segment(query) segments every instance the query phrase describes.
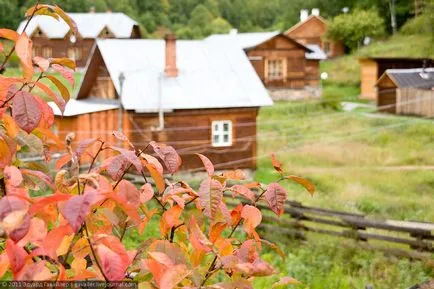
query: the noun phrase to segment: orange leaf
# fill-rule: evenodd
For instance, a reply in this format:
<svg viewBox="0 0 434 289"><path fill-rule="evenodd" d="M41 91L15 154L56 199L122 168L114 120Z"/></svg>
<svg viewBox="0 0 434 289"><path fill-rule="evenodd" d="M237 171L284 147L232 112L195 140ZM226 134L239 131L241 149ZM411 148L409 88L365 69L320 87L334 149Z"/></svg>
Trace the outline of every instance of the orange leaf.
<svg viewBox="0 0 434 289"><path fill-rule="evenodd" d="M74 61L68 58L50 58L50 63L53 64L58 64L69 68L73 70L75 70L76 66Z"/></svg>
<svg viewBox="0 0 434 289"><path fill-rule="evenodd" d="M281 174L283 174L282 165L276 158L274 154L271 155L272 163L272 164L275 170L279 172Z"/></svg>
<svg viewBox="0 0 434 289"><path fill-rule="evenodd" d="M198 153L195 155L199 156L209 176L212 176L214 173L214 167L211 161L205 156L201 154Z"/></svg>
<svg viewBox="0 0 434 289"><path fill-rule="evenodd" d="M19 128L11 116L7 114L3 114L3 115L2 119L7 132L10 137L14 138L18 135L19 129Z"/></svg>
<svg viewBox="0 0 434 289"><path fill-rule="evenodd" d="M181 264L173 267L166 271L162 276L160 282L160 289L172 289L176 287L178 283L179 283L185 279L190 273L191 272L187 269L186 265Z"/></svg>
<svg viewBox="0 0 434 289"><path fill-rule="evenodd" d="M153 164L149 163L145 164L145 165L151 175L151 176L154 180L157 189L160 193L164 192L166 185L162 174L159 173L159 172Z"/></svg>
<svg viewBox="0 0 434 289"><path fill-rule="evenodd" d="M176 172L178 170L182 163L182 161L180 157L174 148L171 146L166 145L162 143L156 143L155 141L151 141L149 144L153 149L158 156L162 159L169 173L172 174Z"/></svg>
<svg viewBox="0 0 434 289"><path fill-rule="evenodd" d="M36 198L29 211L29 214L32 216L39 212L41 210L46 206L51 204L69 200L72 196L72 195L57 193L56 194L44 197L42 197Z"/></svg>
<svg viewBox="0 0 434 289"><path fill-rule="evenodd" d="M285 176L285 179L290 179L304 186L308 192L313 196L316 190L314 185L308 180L297 176L291 175L289 176Z"/></svg>
<svg viewBox="0 0 434 289"><path fill-rule="evenodd" d="M65 104L65 100L61 98L55 93L47 86L41 82L36 82L35 85L45 93L52 101L56 103L62 113L64 112L66 103Z"/></svg>
<svg viewBox="0 0 434 289"><path fill-rule="evenodd" d="M262 214L260 210L255 207L250 205L245 205L241 213L241 216L244 220L243 225L244 229L248 234L249 236L254 235L255 235L255 228L261 223L262 219Z"/></svg>
<svg viewBox="0 0 434 289"><path fill-rule="evenodd" d="M227 224L225 223L217 223L212 225L210 230L209 233L209 238L212 243L215 243L216 241L220 236L223 230L226 228Z"/></svg>
<svg viewBox="0 0 434 289"><path fill-rule="evenodd" d="M205 235L201 230L198 225L196 221L194 216L192 216L190 220L189 228L190 232L189 237L190 242L195 250L206 251L204 252L209 252L211 251L212 243Z"/></svg>
<svg viewBox="0 0 434 289"><path fill-rule="evenodd" d="M136 225L139 225L141 221L140 215L138 213L137 208L134 207L130 205L121 197L114 193L111 193L107 195L107 197L115 201L129 217Z"/></svg>
<svg viewBox="0 0 434 289"><path fill-rule="evenodd" d="M302 283L295 279L291 277L281 277L279 281L273 284L272 287L273 288L284 286L286 287L288 285L295 285L302 284Z"/></svg>
<svg viewBox="0 0 434 289"><path fill-rule="evenodd" d="M9 268L9 260L6 252L3 252L0 256L0 279L2 279L2 278Z"/></svg>
<svg viewBox="0 0 434 289"><path fill-rule="evenodd" d="M236 169L238 170L227 171L223 173L223 177L227 179L236 180L244 180L246 178L245 174L242 170Z"/></svg>
<svg viewBox="0 0 434 289"><path fill-rule="evenodd" d="M0 38L3 38L8 39L15 42L18 40L19 36L19 35L16 31L8 29L2 28L4 29L0 29Z"/></svg>
<svg viewBox="0 0 434 289"><path fill-rule="evenodd" d="M12 240L8 239L6 242L6 249L5 249L9 260L10 266L14 275L15 276L24 266L28 257L28 255L25 250L21 247L15 244Z"/></svg>
<svg viewBox="0 0 434 289"><path fill-rule="evenodd" d="M234 226L241 220L241 213L243 209L243 205L242 204L238 204L231 212L231 218L232 222L231 225Z"/></svg>
<svg viewBox="0 0 434 289"><path fill-rule="evenodd" d="M272 211L278 216L282 215L284 211L284 207L287 197L287 193L285 189L277 183L272 183L270 184L269 184L264 195L264 197Z"/></svg>
<svg viewBox="0 0 434 289"><path fill-rule="evenodd" d="M255 194L248 188L243 185L235 185L230 188L230 189L233 193L234 197L239 194L240 195L253 202L255 201Z"/></svg>
<svg viewBox="0 0 434 289"><path fill-rule="evenodd" d="M45 77L47 78L56 86L65 102L68 102L70 98L70 94L68 90L61 81L56 78L55 76L51 75L46 75Z"/></svg>
<svg viewBox="0 0 434 289"><path fill-rule="evenodd" d="M28 38L27 34L23 32L18 38L16 42L15 49L17 55L20 61L23 71L24 77L27 81L31 81L34 74L33 62L32 61L32 41Z"/></svg>
<svg viewBox="0 0 434 289"><path fill-rule="evenodd" d="M178 205L176 205L163 213L160 223L160 231L162 235L166 235L172 227L174 227L180 224L181 223L179 219L182 213L183 209Z"/></svg>
<svg viewBox="0 0 434 289"><path fill-rule="evenodd" d="M154 191L152 187L149 183L147 183L143 185L140 190L140 203L144 204L145 203L152 199L154 195Z"/></svg>
<svg viewBox="0 0 434 289"><path fill-rule="evenodd" d="M56 162L56 171L58 171L65 165L69 162L70 162L72 158L70 154L65 154L61 156Z"/></svg>

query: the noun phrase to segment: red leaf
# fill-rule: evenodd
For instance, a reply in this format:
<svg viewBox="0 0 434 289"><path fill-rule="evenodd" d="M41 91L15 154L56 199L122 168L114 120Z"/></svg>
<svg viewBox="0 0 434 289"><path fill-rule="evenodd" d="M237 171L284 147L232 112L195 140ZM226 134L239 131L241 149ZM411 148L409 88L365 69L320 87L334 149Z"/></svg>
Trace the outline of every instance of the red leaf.
<svg viewBox="0 0 434 289"><path fill-rule="evenodd" d="M17 167L13 166L6 166L4 170L4 175L7 183L15 187L17 187L22 183L23 179L21 172Z"/></svg>
<svg viewBox="0 0 434 289"><path fill-rule="evenodd" d="M37 101L41 115L41 117L40 122L38 126L41 128L43 128L47 129L51 128L54 122L54 113L51 107L44 101L36 97L34 99Z"/></svg>
<svg viewBox="0 0 434 289"><path fill-rule="evenodd" d="M19 36L19 35L16 31L8 29L0 29L0 38L3 38L8 39L15 42L18 40Z"/></svg>
<svg viewBox="0 0 434 289"><path fill-rule="evenodd" d="M230 188L234 195L235 196L239 194L246 198L247 199L253 202L255 201L255 194L248 188L243 185L235 185Z"/></svg>
<svg viewBox="0 0 434 289"><path fill-rule="evenodd" d="M73 73L72 71L65 68L65 67L58 64L52 64L52 66L51 67L58 72L74 87L74 80Z"/></svg>
<svg viewBox="0 0 434 289"><path fill-rule="evenodd" d="M79 195L71 197L66 203L62 210L62 214L68 221L72 228L76 232L80 228L83 222L89 213L91 207L97 199L96 192L92 190L88 192L83 195Z"/></svg>
<svg viewBox="0 0 434 289"><path fill-rule="evenodd" d="M128 167L128 160L122 155L118 155L107 158L103 161L100 167L100 170L105 170L113 180L117 180L120 179L124 172Z"/></svg>
<svg viewBox="0 0 434 289"><path fill-rule="evenodd" d="M46 75L45 77L47 78L56 86L60 93L64 101L68 102L70 98L70 94L68 90L63 83L54 76L52 75Z"/></svg>
<svg viewBox="0 0 434 289"><path fill-rule="evenodd" d="M201 183L199 190L199 202L200 206L204 209L204 215L208 217L213 221L215 220L218 211L223 197L223 188L220 182L214 179L208 178Z"/></svg>
<svg viewBox="0 0 434 289"><path fill-rule="evenodd" d="M49 187L54 188L51 177L40 171L31 170L27 169L20 169L23 174L32 176L37 178L40 180L41 180L46 183Z"/></svg>
<svg viewBox="0 0 434 289"><path fill-rule="evenodd" d="M130 218L136 225L139 225L141 221L140 215L138 214L137 209L126 202L124 198L121 197L116 194L112 193L111 193L107 195L107 197L115 201L123 210Z"/></svg>
<svg viewBox="0 0 434 289"><path fill-rule="evenodd" d="M147 183L143 185L140 190L140 203L145 203L152 199L154 195L154 191L152 187L149 183Z"/></svg>
<svg viewBox="0 0 434 289"><path fill-rule="evenodd" d="M60 246L62 242L64 237L73 233L73 231L70 225L65 222L66 224L60 226L55 228L48 232L47 236L46 237L43 242L43 246L42 247L45 252L42 252L54 259L57 259L57 255L56 251Z"/></svg>
<svg viewBox="0 0 434 289"><path fill-rule="evenodd" d="M137 171L141 173L143 170L143 168L140 160L134 151L129 150L117 147L111 146L109 147L112 148L112 149L118 151L121 155L125 157L125 159L129 161L132 165L133 164Z"/></svg>
<svg viewBox="0 0 434 289"><path fill-rule="evenodd" d="M75 150L76 155L79 157L90 147L99 140L96 138L89 138L91 139L87 139L79 141Z"/></svg>
<svg viewBox="0 0 434 289"><path fill-rule="evenodd" d="M12 101L13 101L13 107L12 111L13 113L13 117L20 128L29 133L38 126L41 118L41 112L39 107L38 102L33 95L28 92L24 91L19 91L15 96Z"/></svg>
<svg viewBox="0 0 434 289"><path fill-rule="evenodd" d="M197 153L196 155L199 156L209 176L212 176L214 173L214 167L211 161L205 156Z"/></svg>
<svg viewBox="0 0 434 289"><path fill-rule="evenodd" d="M106 246L102 244L97 246L96 251L101 264L102 269L105 275L109 281L119 281L123 280L125 276L125 272L128 266L121 257L120 255L110 249Z"/></svg>
<svg viewBox="0 0 434 289"><path fill-rule="evenodd" d="M127 136L126 136L121 132L117 131L113 131L112 134L119 140L127 143L130 147L130 148L134 150L134 146L129 140Z"/></svg>
<svg viewBox="0 0 434 289"><path fill-rule="evenodd" d="M65 100L61 98L55 93L47 86L41 82L35 82L36 86L44 92L45 92L48 97L54 102L56 103L62 113L64 112L66 103L65 104Z"/></svg>
<svg viewBox="0 0 434 289"><path fill-rule="evenodd" d="M231 212L231 218L232 222L231 225L234 226L241 220L241 213L243 209L243 205L242 204L238 204Z"/></svg>
<svg viewBox="0 0 434 289"><path fill-rule="evenodd" d="M33 62L39 67L42 72L46 72L48 69L50 65L50 64L49 60L41 57L35 56L37 57L33 57Z"/></svg>
<svg viewBox="0 0 434 289"><path fill-rule="evenodd" d="M178 283L179 283L185 279L190 273L191 272L187 269L186 265L181 264L173 267L166 271L162 276L160 282L160 289L172 289L176 287Z"/></svg>
<svg viewBox="0 0 434 289"><path fill-rule="evenodd" d="M3 252L0 256L0 279L2 279L2 278L7 271L8 271L9 267L9 260L6 252Z"/></svg>
<svg viewBox="0 0 434 289"><path fill-rule="evenodd" d="M14 276L22 269L26 262L28 255L25 250L21 247L15 244L13 241L8 239L6 242L6 251L12 271L14 274Z"/></svg>
<svg viewBox="0 0 434 289"><path fill-rule="evenodd" d="M32 59L32 42L28 37L24 31L18 38L16 42L15 49L17 55L20 61L23 71L24 77L27 81L31 81L32 78L34 74L34 71Z"/></svg>
<svg viewBox="0 0 434 289"><path fill-rule="evenodd" d="M156 143L155 141L151 141L150 144L152 148L153 148L155 152L163 161L169 173L172 174L176 172L178 170L182 163L182 161L180 157L176 151L172 146L168 146L164 144L160 143Z"/></svg>
<svg viewBox="0 0 434 289"><path fill-rule="evenodd" d="M277 183L272 183L270 184L269 184L266 191L264 195L264 197L272 211L277 215L279 216L283 214L284 210L284 205L287 198L287 194L286 190Z"/></svg>

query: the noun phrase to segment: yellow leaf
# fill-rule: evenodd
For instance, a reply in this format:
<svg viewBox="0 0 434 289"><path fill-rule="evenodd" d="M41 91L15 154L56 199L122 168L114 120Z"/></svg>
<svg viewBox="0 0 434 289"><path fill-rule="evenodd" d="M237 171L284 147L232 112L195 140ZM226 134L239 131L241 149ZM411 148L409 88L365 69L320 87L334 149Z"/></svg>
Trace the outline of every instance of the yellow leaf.
<svg viewBox="0 0 434 289"><path fill-rule="evenodd" d="M7 114L3 114L3 122L8 135L12 138L14 138L18 135L19 129L17 125L11 116Z"/></svg>
<svg viewBox="0 0 434 289"><path fill-rule="evenodd" d="M304 186L309 193L312 197L316 190L314 185L308 180L298 176L291 175L289 176L285 176L286 179L290 179Z"/></svg>
<svg viewBox="0 0 434 289"><path fill-rule="evenodd" d="M71 264L71 268L74 270L75 274L78 274L86 269L87 262L84 258L78 257L76 257Z"/></svg>
<svg viewBox="0 0 434 289"><path fill-rule="evenodd" d="M74 235L72 233L71 235L65 236L62 241L60 245L57 249L56 252L57 256L59 256L63 255L67 253L70 246L73 238L74 238Z"/></svg>

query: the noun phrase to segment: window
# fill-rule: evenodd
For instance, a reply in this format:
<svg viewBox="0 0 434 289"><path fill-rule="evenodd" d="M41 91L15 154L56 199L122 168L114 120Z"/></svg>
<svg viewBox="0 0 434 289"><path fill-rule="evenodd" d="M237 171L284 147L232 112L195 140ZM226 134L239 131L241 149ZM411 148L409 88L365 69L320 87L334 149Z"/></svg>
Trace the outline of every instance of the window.
<svg viewBox="0 0 434 289"><path fill-rule="evenodd" d="M213 121L212 124L212 146L217 147L231 146L232 144L232 122L227 120L223 121Z"/></svg>
<svg viewBox="0 0 434 289"><path fill-rule="evenodd" d="M42 51L42 55L44 58L48 58L52 57L52 48L50 47L43 47Z"/></svg>
<svg viewBox="0 0 434 289"><path fill-rule="evenodd" d="M81 58L81 52L80 48L75 47L71 47L69 48L68 49L68 58L75 60L80 60Z"/></svg>
<svg viewBox="0 0 434 289"><path fill-rule="evenodd" d="M281 59L275 59L271 60L268 60L268 79L271 80L279 80L283 79L283 60Z"/></svg>
<svg viewBox="0 0 434 289"><path fill-rule="evenodd" d="M40 56L41 52L41 50L39 46L33 46L32 51L33 57Z"/></svg>

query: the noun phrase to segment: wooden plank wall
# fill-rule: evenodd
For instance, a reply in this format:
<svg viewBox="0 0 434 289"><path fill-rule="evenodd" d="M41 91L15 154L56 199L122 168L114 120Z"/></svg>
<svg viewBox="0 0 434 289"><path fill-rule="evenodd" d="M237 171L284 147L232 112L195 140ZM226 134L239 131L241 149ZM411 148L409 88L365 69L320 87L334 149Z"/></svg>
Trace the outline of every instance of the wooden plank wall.
<svg viewBox="0 0 434 289"><path fill-rule="evenodd" d="M397 90L396 96L397 100L397 114L410 115L414 115L426 117L430 118L434 117L434 90L424 90L413 88L401 88Z"/></svg>

